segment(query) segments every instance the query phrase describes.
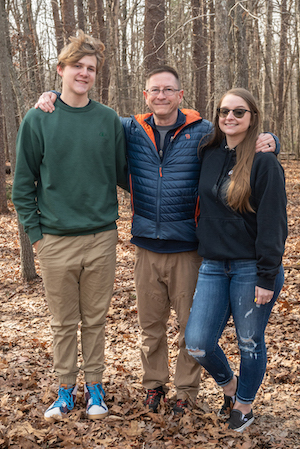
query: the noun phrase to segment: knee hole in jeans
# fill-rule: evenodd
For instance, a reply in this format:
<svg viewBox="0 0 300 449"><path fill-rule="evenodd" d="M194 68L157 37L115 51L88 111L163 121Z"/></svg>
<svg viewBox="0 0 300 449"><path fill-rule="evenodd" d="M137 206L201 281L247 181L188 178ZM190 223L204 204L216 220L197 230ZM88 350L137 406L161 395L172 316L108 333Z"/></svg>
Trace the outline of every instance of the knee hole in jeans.
<svg viewBox="0 0 300 449"><path fill-rule="evenodd" d="M258 345L259 344L255 342L253 338L253 334L252 336L243 337L241 334L239 337L240 341L239 342L239 349L245 353L250 353L250 357L255 359L257 358L256 349Z"/></svg>
<svg viewBox="0 0 300 449"><path fill-rule="evenodd" d="M188 354L196 358L199 357L205 357L206 355L206 351L201 349L191 349L187 348Z"/></svg>

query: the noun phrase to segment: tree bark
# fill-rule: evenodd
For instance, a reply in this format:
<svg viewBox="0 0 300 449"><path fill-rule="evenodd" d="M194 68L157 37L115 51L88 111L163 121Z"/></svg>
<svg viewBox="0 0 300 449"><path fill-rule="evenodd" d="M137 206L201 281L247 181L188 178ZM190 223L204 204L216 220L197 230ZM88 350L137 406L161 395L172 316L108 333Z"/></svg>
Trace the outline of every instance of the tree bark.
<svg viewBox="0 0 300 449"><path fill-rule="evenodd" d="M207 113L207 58L208 54L207 49L207 32L206 13L205 2L200 2L200 0L192 0L192 17L196 18L193 22L193 58L194 76L195 80L194 84L195 88L195 107L199 112L202 117L206 117Z"/></svg>
<svg viewBox="0 0 300 449"><path fill-rule="evenodd" d="M29 82L27 86L28 108L33 104L36 96L35 91L42 92L42 87L39 74L38 66L38 62L36 56L36 42L34 30L32 17L31 2L28 0L23 0L22 6L23 8L23 15L24 29L26 45L26 59L28 78Z"/></svg>
<svg viewBox="0 0 300 449"><path fill-rule="evenodd" d="M95 37L99 37L99 28L97 19L96 8L96 1L94 0L89 0L88 3L89 23L90 21L92 31L92 35Z"/></svg>
<svg viewBox="0 0 300 449"><path fill-rule="evenodd" d="M57 0L51 0L53 18L54 20L55 31L56 41L57 54L59 55L59 54L62 49L64 45L63 28L62 22L60 18L59 9L58 5Z"/></svg>
<svg viewBox="0 0 300 449"><path fill-rule="evenodd" d="M5 157L5 153L4 149L5 147L4 143L5 139L4 135L5 131L4 128L4 124L2 108L2 99L1 88L0 91L0 214L3 214L8 212L6 192L6 172Z"/></svg>
<svg viewBox="0 0 300 449"><path fill-rule="evenodd" d="M6 28L7 15L4 6L4 2L0 1L0 34L2 37L2 41L0 47L0 76L2 91L3 108L6 127L9 155L11 164L12 176L14 175L16 155L15 149L15 145L17 134L17 126L14 108L12 83L11 82L9 70L11 63L11 56L8 51ZM37 275L35 270L33 252L29 239L20 223L18 222L19 233L21 252L21 270L23 278L27 281L34 279Z"/></svg>
<svg viewBox="0 0 300 449"><path fill-rule="evenodd" d="M69 37L75 34L75 27L76 25L75 20L74 5L73 1L67 0L61 0L62 19L64 32L65 42L67 42Z"/></svg>
<svg viewBox="0 0 300 449"><path fill-rule="evenodd" d="M297 117L300 117L300 0L296 0L296 40L297 54L296 81L296 85L297 105L297 111L298 109ZM300 156L300 128L298 124L297 128L296 147L296 152L298 159Z"/></svg>
<svg viewBox="0 0 300 449"><path fill-rule="evenodd" d="M273 32L272 34L273 4L268 0L265 1L266 13L266 17L264 35L264 49L263 54L264 60L263 83L263 99L262 103L263 107L263 129L267 131L271 129L270 124L270 120L272 116L272 103L273 105L271 88L272 80L272 68L271 64L272 50Z"/></svg>
<svg viewBox="0 0 300 449"><path fill-rule="evenodd" d="M147 73L156 66L165 64L165 0L145 0L144 34L144 67Z"/></svg>
<svg viewBox="0 0 300 449"><path fill-rule="evenodd" d="M287 24L286 19L287 15L286 4L287 4L286 0L282 0L281 5L281 22L279 54L278 69L277 97L277 102L276 125L276 132L279 139L281 138L281 134L284 114L284 93L285 71L286 66L287 44Z"/></svg>
<svg viewBox="0 0 300 449"><path fill-rule="evenodd" d="M260 41L260 35L258 23L259 12L258 7L256 2L253 8L253 18L249 14L246 24L246 46L245 51L248 52L247 62L248 74L248 89L253 93L254 97L258 99L261 107L262 103L261 87L262 81L262 72L261 68L264 66L260 49L261 48Z"/></svg>
<svg viewBox="0 0 300 449"><path fill-rule="evenodd" d="M96 0L97 10L97 18L99 26L100 34L100 39L104 44L106 48L105 55L105 60L101 70L100 78L101 94L100 98L103 104L108 104L109 93L110 77L110 71L108 59L108 52L107 33L106 28L107 30L107 21L104 20L104 13L103 0Z"/></svg>
<svg viewBox="0 0 300 449"><path fill-rule="evenodd" d="M118 112L119 110L120 99L119 98L120 93L118 88L116 87L120 85L120 56L119 51L120 47L119 42L119 36L118 21L120 9L120 0L116 0L110 4L110 14L109 18L110 32L110 51L111 49L110 60L111 64L110 69L111 82L110 85L108 101L109 105L113 108Z"/></svg>
<svg viewBox="0 0 300 449"><path fill-rule="evenodd" d="M78 18L78 26L81 30L85 31L86 27L85 26L85 19L83 5L83 1L81 0L77 0L77 4Z"/></svg>
<svg viewBox="0 0 300 449"><path fill-rule="evenodd" d="M208 84L209 88L208 114L208 119L212 121L214 110L214 101L215 89L214 85L215 67L215 15L214 2L213 0L209 0L209 30L208 34L209 46L209 80Z"/></svg>
<svg viewBox="0 0 300 449"><path fill-rule="evenodd" d="M220 0L215 3L215 75L215 105L219 100L224 93L230 88L230 70L229 61L228 34L228 17L227 0Z"/></svg>
<svg viewBox="0 0 300 449"><path fill-rule="evenodd" d="M234 28L234 49L235 53L234 74L234 78L233 85L236 87L242 87L248 90L248 55L246 43L246 19L247 17L245 12L239 4L239 2L236 2L235 13Z"/></svg>
<svg viewBox="0 0 300 449"><path fill-rule="evenodd" d="M122 6L121 14L122 16L121 44L121 65L122 75L121 79L122 87L122 108L120 111L120 115L125 116L130 116L133 110L132 98L130 94L130 86L131 80L128 72L127 57L127 50L128 46L126 29L127 23L127 13L128 15L127 6L127 2L128 1L124 0Z"/></svg>

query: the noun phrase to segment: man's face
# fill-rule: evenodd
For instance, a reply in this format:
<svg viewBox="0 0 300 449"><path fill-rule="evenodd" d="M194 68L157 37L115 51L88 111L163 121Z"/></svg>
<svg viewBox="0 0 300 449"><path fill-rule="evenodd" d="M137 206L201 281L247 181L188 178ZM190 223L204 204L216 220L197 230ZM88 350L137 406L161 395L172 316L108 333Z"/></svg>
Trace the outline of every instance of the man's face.
<svg viewBox="0 0 300 449"><path fill-rule="evenodd" d="M72 65L66 65L63 69L58 65L57 70L58 74L62 77L63 83L63 92L68 95L82 96L86 97L93 86L95 81L96 75L96 65L97 63L96 56L92 55L86 55L77 62Z"/></svg>
<svg viewBox="0 0 300 449"><path fill-rule="evenodd" d="M170 125L176 122L178 114L178 109L183 97L183 90L179 89L177 78L171 73L167 72L163 72L151 76L147 81L146 86L146 90L143 92L145 99L147 105L154 116L155 124L161 124ZM154 95L150 92L154 90L158 90ZM168 95L168 91L173 95Z"/></svg>

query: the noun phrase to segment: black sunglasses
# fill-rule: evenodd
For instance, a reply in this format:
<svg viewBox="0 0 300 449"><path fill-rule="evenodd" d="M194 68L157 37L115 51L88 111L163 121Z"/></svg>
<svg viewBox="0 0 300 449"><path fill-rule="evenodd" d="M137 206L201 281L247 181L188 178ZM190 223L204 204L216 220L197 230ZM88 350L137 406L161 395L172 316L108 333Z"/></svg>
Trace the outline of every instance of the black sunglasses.
<svg viewBox="0 0 300 449"><path fill-rule="evenodd" d="M217 111L220 117L224 118L227 117L230 112L231 111L232 111L235 117L238 118L242 118L245 114L246 112L250 112L252 111L240 108L235 109L221 108L217 108Z"/></svg>

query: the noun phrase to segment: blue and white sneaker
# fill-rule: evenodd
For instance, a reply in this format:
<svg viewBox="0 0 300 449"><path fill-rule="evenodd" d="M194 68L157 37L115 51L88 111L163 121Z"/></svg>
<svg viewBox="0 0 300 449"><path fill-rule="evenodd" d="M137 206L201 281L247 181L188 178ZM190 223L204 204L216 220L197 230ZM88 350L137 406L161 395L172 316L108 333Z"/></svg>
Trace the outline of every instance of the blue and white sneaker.
<svg viewBox="0 0 300 449"><path fill-rule="evenodd" d="M108 415L108 409L104 401L105 392L102 387L101 383L88 383L84 385L84 390L85 398L87 406L86 409L86 413L88 418L93 420L102 419Z"/></svg>
<svg viewBox="0 0 300 449"><path fill-rule="evenodd" d="M61 384L59 388L58 395L58 399L45 411L44 416L45 420L50 421L60 420L63 416L63 414L66 414L73 409L76 403L77 385L69 387L65 384Z"/></svg>

